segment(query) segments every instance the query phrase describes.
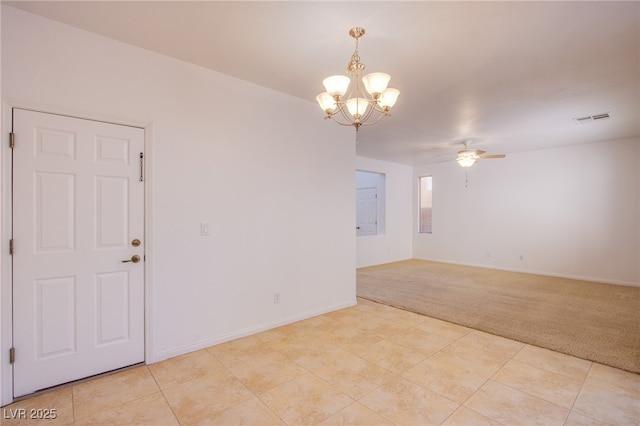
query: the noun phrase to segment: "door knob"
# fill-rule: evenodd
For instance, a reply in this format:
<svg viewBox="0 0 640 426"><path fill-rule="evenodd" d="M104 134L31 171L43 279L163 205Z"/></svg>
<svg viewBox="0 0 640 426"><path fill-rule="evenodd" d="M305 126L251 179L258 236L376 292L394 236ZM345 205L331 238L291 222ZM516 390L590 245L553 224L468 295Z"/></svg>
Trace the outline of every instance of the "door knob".
<svg viewBox="0 0 640 426"><path fill-rule="evenodd" d="M123 260L122 263L124 263L131 262L136 263L140 262L141 259L139 255L134 255L128 260Z"/></svg>
<svg viewBox="0 0 640 426"><path fill-rule="evenodd" d="M138 239L134 239L133 241L132 239L131 245L134 247L139 247L141 243L142 242Z"/></svg>

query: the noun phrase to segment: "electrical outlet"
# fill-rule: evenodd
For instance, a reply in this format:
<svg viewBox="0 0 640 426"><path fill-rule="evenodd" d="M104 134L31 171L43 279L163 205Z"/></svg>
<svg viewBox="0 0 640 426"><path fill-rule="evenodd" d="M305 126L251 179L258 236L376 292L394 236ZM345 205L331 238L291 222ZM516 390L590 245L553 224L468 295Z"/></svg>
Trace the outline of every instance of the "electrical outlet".
<svg viewBox="0 0 640 426"><path fill-rule="evenodd" d="M520 260L524 260L524 255L521 254L519 257Z"/></svg>
<svg viewBox="0 0 640 426"><path fill-rule="evenodd" d="M280 293L274 293L273 298L273 303L276 304L280 303Z"/></svg>

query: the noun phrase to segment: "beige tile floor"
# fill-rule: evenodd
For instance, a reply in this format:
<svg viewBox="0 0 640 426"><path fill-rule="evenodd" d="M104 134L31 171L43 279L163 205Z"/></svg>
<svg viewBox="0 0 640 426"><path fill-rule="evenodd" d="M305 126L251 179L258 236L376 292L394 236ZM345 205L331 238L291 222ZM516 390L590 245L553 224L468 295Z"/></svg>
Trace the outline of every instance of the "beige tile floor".
<svg viewBox="0 0 640 426"><path fill-rule="evenodd" d="M56 418L38 423L49 425L255 425L432 425L640 425L640 376L627 372L360 299L357 306L324 315L150 365L136 367L38 395L3 408L2 425L16 424L27 425L31 421L5 419L20 409L56 409Z"/></svg>

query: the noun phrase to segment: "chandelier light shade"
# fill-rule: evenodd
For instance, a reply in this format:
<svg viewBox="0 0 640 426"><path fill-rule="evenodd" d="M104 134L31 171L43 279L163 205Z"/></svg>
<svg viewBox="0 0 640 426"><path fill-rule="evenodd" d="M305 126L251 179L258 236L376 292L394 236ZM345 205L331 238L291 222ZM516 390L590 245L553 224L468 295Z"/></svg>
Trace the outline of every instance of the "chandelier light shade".
<svg viewBox="0 0 640 426"><path fill-rule="evenodd" d="M375 72L377 73L371 73L367 75L362 78L365 88L367 92L373 95L378 95L378 96L384 92L389 82L390 78L389 74Z"/></svg>
<svg viewBox="0 0 640 426"><path fill-rule="evenodd" d="M400 93L399 90L392 88L387 88L382 94L380 98L380 105L384 108L390 109L393 105L394 106Z"/></svg>
<svg viewBox="0 0 640 426"><path fill-rule="evenodd" d="M347 66L346 75L336 75L325 78L323 82L326 91L318 95L316 99L321 108L326 114L325 119L332 119L342 126L355 126L356 132L362 125L372 125L379 121L382 117L390 115L389 111L395 104L399 95L399 90L387 87L391 78L389 74L378 72L362 75L366 65L361 63L358 51L358 41L365 33L364 28L356 27L349 31L350 36L354 38L356 42L355 50Z"/></svg>
<svg viewBox="0 0 640 426"><path fill-rule="evenodd" d="M367 99L358 97L359 98L352 98L348 99L346 103L347 109L349 113L354 119L358 119L364 115L367 110L369 103Z"/></svg>
<svg viewBox="0 0 640 426"><path fill-rule="evenodd" d="M328 94L334 97L342 97L347 91L350 83L350 79L346 76L336 75L334 76L330 76L323 80L323 84Z"/></svg>

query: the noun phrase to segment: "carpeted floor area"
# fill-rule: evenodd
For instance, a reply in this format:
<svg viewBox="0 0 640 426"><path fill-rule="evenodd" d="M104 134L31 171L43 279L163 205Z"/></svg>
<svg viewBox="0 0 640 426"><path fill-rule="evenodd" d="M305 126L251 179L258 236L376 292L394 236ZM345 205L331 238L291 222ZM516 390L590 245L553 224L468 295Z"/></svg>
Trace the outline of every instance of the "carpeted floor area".
<svg viewBox="0 0 640 426"><path fill-rule="evenodd" d="M419 260L409 260L357 269L357 296L516 340L640 374L640 288L488 269Z"/></svg>

